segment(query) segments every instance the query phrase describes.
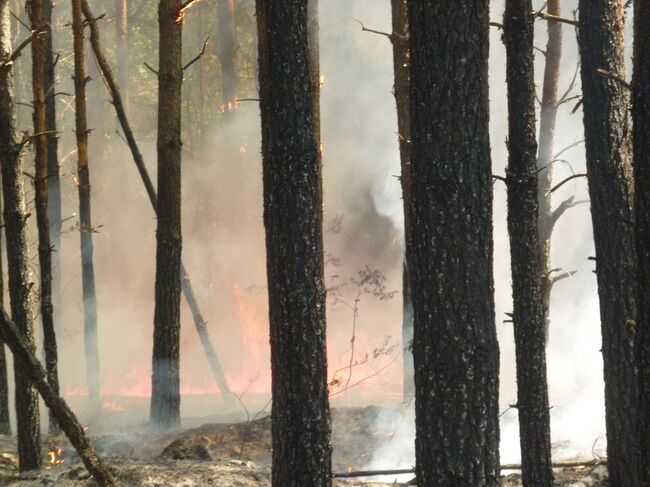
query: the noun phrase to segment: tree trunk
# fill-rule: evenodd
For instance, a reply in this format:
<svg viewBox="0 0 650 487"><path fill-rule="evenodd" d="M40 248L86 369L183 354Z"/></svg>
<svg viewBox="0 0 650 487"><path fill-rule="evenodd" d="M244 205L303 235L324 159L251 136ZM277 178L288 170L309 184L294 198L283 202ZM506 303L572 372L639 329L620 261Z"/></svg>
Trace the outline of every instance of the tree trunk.
<svg viewBox="0 0 650 487"><path fill-rule="evenodd" d="M397 111L398 132L401 172L401 181L404 216L404 250L402 292L403 297L402 308L403 370L403 396L405 402L409 402L414 395L414 373L412 347L413 331L413 306L410 285L410 280L407 255L411 253L411 240L410 236L411 228L409 207L411 198L410 189L411 184L410 169L410 125L409 106L410 100L409 87L410 62L408 36L408 0L391 0L392 10L392 30L391 39L393 50L394 88Z"/></svg>
<svg viewBox="0 0 650 487"><path fill-rule="evenodd" d="M634 45L634 61L632 115L634 131L634 172L636 207L636 248L638 261L637 324L640 380L641 388L641 414L642 430L641 445L644 487L650 487L650 197L648 193L650 186L650 141L648 137L650 133L650 0L635 0L634 15L635 24Z"/></svg>
<svg viewBox="0 0 650 487"><path fill-rule="evenodd" d="M232 112L236 107L236 102L238 86L238 81L235 63L236 45L235 14L235 0L221 0L217 2L218 30L218 37L217 54L221 67L221 93L222 97L221 104L222 111L227 114Z"/></svg>
<svg viewBox="0 0 650 487"><path fill-rule="evenodd" d="M619 78L625 78L624 47L624 26L625 14L622 0L581 0L579 4L579 49L580 53L587 169L596 255L596 272L599 292L604 370L608 464L610 483L613 487L636 486L641 484L640 462L639 405L638 376L634 358L634 334L636 279L635 252L631 209L632 193L630 185L632 181L627 114L629 98L626 88L619 82L597 72L602 69Z"/></svg>
<svg viewBox="0 0 650 487"><path fill-rule="evenodd" d="M116 47L117 73L118 83L123 99L125 109L127 114L129 109L128 72L129 55L128 40L128 7L127 0L115 0L115 29Z"/></svg>
<svg viewBox="0 0 650 487"><path fill-rule="evenodd" d="M508 138L509 162L507 170L508 224L510 243L513 298L513 318L516 353L517 389L523 485L527 487L553 487L553 476L551 453L550 420L545 347L545 317L540 275L540 249L538 227L538 189L536 155L537 147L535 128L534 19L531 0L506 0L503 27L507 56L507 70L509 129Z"/></svg>
<svg viewBox="0 0 650 487"><path fill-rule="evenodd" d="M88 3L84 0L83 4L84 14L89 25L91 45L111 96L113 105L131 153L154 211L157 215L157 195L126 115L124 106L116 79L111 70L107 60L102 51L97 20L90 10ZM207 360L214 378L221 391L227 408L232 409L236 407L235 398L230 390L224 373L210 339L206 321L203 316L193 291L190 278L181 260L181 274L180 279L182 291L189 308Z"/></svg>
<svg viewBox="0 0 650 487"><path fill-rule="evenodd" d="M97 322L97 308L94 273L90 189L90 181L88 161L88 137L89 133L86 116L86 84L88 80L85 67L84 24L82 13L82 0L72 0L74 43L74 61L75 109L76 113L75 122L77 146L77 165L78 177L77 181L79 198L80 217L79 224L81 251L82 288L84 307L84 340L86 363L87 382L91 412L93 414L99 414L100 379Z"/></svg>
<svg viewBox="0 0 650 487"><path fill-rule="evenodd" d="M60 425L86 467L100 487L112 487L117 485L110 472L90 444L85 434L85 430L65 401L54 391L47 380L47 374L28 345L21 336L16 324L12 322L3 308L0 313L0 335L11 349L15 360L21 361L24 365L25 372L38 390L47 406Z"/></svg>
<svg viewBox="0 0 650 487"><path fill-rule="evenodd" d="M497 486L499 482L499 461L498 390L499 354L494 315L492 211L492 179L489 136L488 70L489 14L488 0L445 2L434 0L412 1L408 3L411 70L411 201L412 253L409 260L414 310L414 341L416 433L416 470L418 486Z"/></svg>
<svg viewBox="0 0 650 487"><path fill-rule="evenodd" d="M7 245L9 290L12 318L29 349L34 352L35 348L34 341L33 318L31 310L31 288L32 284L29 280L26 228L26 215L21 156L21 145L16 139L15 114L15 104L13 96L12 63L0 68L0 161L2 173L5 229ZM17 423L18 449L21 471L41 468L40 447L40 426L37 394L30 381L24 363L20 360L14 360L15 386L15 399ZM9 21L9 0L0 0L0 59L6 60L11 52Z"/></svg>
<svg viewBox="0 0 650 487"><path fill-rule="evenodd" d="M45 81L48 68L48 39L44 36L37 36L31 44L32 52L32 71L33 117L35 156L34 189L38 236L38 252L40 272L40 310L43 332L43 345L49 384L58 393L57 347L55 334L52 295L52 247L50 237L50 227L48 215L48 136L45 131L48 131ZM32 32L46 25L44 4L43 0L31 0L29 11ZM50 430L54 432L58 430L54 418L50 416ZM51 27L46 30L51 35Z"/></svg>
<svg viewBox="0 0 650 487"><path fill-rule="evenodd" d="M154 340L152 374L152 390L150 420L153 425L160 428L177 427L180 423L180 380L179 376L180 360L179 352L180 342L180 284L182 239L181 224L181 107L182 63L182 23L176 21L181 3L177 0L160 0L158 13L159 23L159 61L158 130L157 146L158 156L158 183L154 331Z"/></svg>
<svg viewBox="0 0 650 487"><path fill-rule="evenodd" d="M553 181L553 164L555 130L557 117L558 87L562 49L562 22L547 21L548 37L546 51L540 117L539 143L537 161L538 175L538 200L539 204L538 215L540 254L540 265L539 269L542 289L542 295L544 310L544 318L545 336L548 337L550 304L553 279L551 272L551 244L553 225L552 204L550 191ZM547 4L547 11L550 15L561 16L560 0L549 0Z"/></svg>
<svg viewBox="0 0 650 487"><path fill-rule="evenodd" d="M270 324L273 406L272 411L273 487L331 486L331 428L327 384L326 334L322 225L322 170L318 139L315 134L314 85L311 74L307 0L288 0L284 2L257 0L256 5L258 28L260 105L261 109L264 201Z"/></svg>
<svg viewBox="0 0 650 487"><path fill-rule="evenodd" d="M4 342L0 341L0 434L5 435L11 435L11 431L9 407L9 399L8 378L7 365ZM3 273L2 256L0 251L0 304L4 305L4 296L5 294ZM0 197L0 227L2 227L1 217L2 213L2 200ZM0 245L2 234L0 230Z"/></svg>

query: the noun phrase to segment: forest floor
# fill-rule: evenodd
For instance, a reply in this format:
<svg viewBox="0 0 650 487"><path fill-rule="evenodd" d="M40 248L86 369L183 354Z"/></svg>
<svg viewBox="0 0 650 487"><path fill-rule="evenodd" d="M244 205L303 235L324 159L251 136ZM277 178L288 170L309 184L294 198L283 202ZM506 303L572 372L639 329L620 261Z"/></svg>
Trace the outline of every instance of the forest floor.
<svg viewBox="0 0 650 487"><path fill-rule="evenodd" d="M106 458L120 485L125 486L186 487L202 486L237 487L270 486L271 434L269 417L237 423L213 423L163 434L148 433L145 428L132 427L126 432L90 435L97 450ZM379 447L390 446L392 436L376 421L382 409L374 407L360 408L334 408L333 413L333 472L343 472L377 466L371 459ZM44 458L53 457L56 464L46 462L43 471L19 474L17 470L15 437L0 437L0 486L38 486L77 487L94 485L85 469L64 437L50 435L43 438ZM607 485L606 467L600 466L595 468L566 469L556 472L556 485L582 487ZM383 477L383 483L369 482L376 479L341 480L335 481L336 487L406 485L410 476L402 476L398 479ZM503 486L514 487L521 485L519 475L513 474L503 477ZM383 468L394 468L399 466L392 464Z"/></svg>

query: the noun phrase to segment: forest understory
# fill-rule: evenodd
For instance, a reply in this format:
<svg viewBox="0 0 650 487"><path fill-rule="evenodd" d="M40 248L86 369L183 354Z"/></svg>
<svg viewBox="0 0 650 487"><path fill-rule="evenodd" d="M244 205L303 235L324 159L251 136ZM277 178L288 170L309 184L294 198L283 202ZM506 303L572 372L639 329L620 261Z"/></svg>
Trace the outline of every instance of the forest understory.
<svg viewBox="0 0 650 487"><path fill-rule="evenodd" d="M95 434L89 429L89 434L99 453L106 459L120 486L182 487L216 485L223 487L271 486L271 421L269 415L253 421L227 422L227 417L187 419L190 427L159 434L147 432L145 424L130 424L120 417L126 411L117 411L107 421L113 426ZM44 486L71 487L96 485L80 461L75 451L63 436L48 435L43 438L44 470L20 473L18 469L15 437L0 436L0 486ZM337 473L364 470L377 450L390 448L393 438L390 424L383 426L377 422L377 416L388 409L371 406L362 408L333 408L333 471ZM581 487L608 486L606 466L599 465L556 470L555 485ZM410 479L413 475L334 480L334 486L356 486L415 485ZM509 487L521 486L521 475L505 471L501 485ZM386 470L396 466L386 464Z"/></svg>

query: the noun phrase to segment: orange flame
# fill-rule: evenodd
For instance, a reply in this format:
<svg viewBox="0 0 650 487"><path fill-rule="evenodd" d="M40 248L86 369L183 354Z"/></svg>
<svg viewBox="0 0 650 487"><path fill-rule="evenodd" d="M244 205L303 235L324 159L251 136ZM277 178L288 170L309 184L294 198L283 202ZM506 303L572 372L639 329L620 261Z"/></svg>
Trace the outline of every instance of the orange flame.
<svg viewBox="0 0 650 487"><path fill-rule="evenodd" d="M64 463L64 460L62 458L62 451L61 447L56 449L52 449L48 452L49 462L52 465L59 465Z"/></svg>

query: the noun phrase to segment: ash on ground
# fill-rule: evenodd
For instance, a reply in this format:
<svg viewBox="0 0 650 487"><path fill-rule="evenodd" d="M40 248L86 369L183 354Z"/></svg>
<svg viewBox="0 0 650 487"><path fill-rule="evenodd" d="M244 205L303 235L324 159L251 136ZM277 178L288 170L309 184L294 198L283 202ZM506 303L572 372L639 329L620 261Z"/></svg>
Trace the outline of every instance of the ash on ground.
<svg viewBox="0 0 650 487"><path fill-rule="evenodd" d="M121 486L191 487L195 486L246 487L271 486L271 425L269 416L252 421L233 423L212 423L162 434L149 433L144 425L129 428L127 432L91 435L92 444L106 460ZM94 482L65 438L61 436L45 436L43 440L44 470L19 474L17 467L15 438L0 437L0 486L46 486L69 487L92 486ZM377 407L333 409L333 469L336 473L366 469L375 451L389 449L392 437L384 428L378 427L377 418L384 411ZM605 466L587 467L556 470L556 486L607 486L607 474ZM416 485L408 480L409 476L392 477L385 476L380 478L366 478L334 481L335 487L359 486ZM522 485L517 473L503 476L502 486L513 487ZM386 470L397 466L385 465Z"/></svg>

